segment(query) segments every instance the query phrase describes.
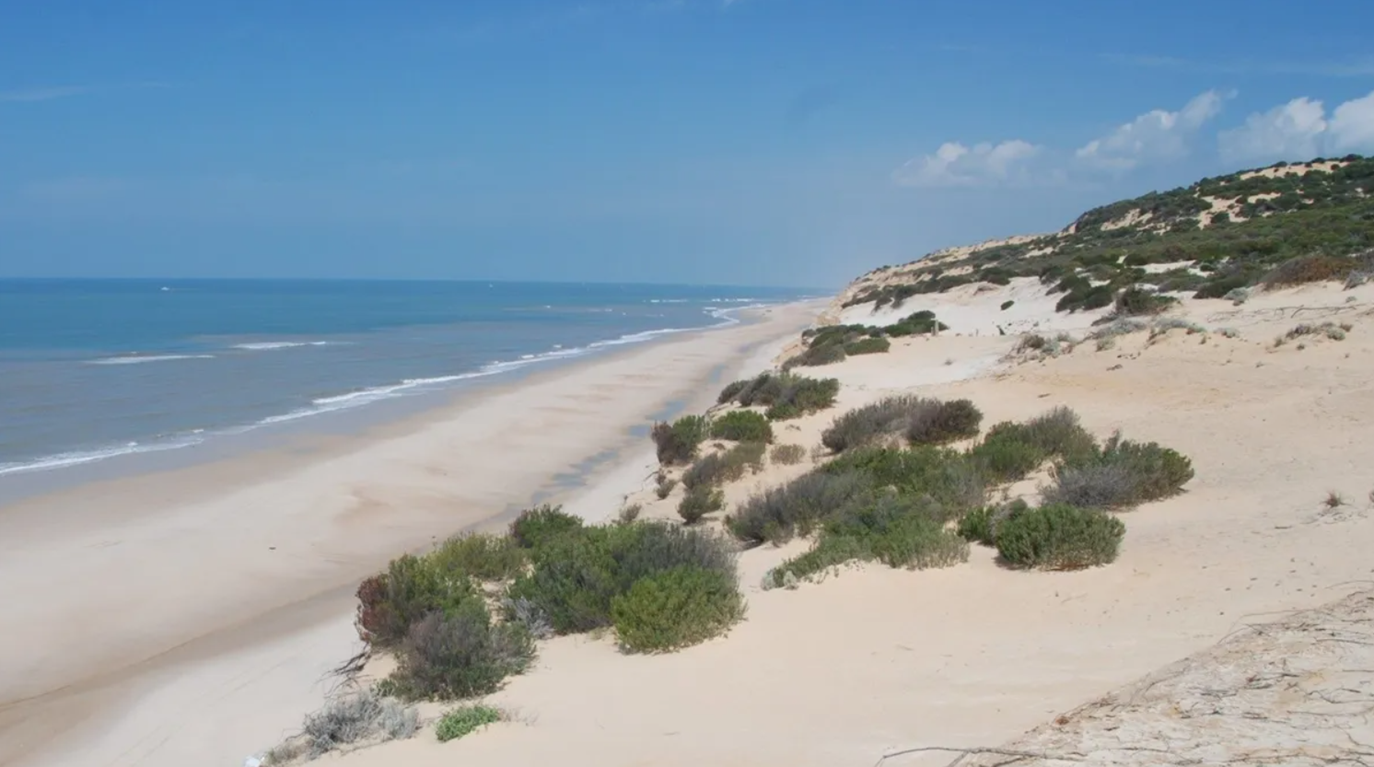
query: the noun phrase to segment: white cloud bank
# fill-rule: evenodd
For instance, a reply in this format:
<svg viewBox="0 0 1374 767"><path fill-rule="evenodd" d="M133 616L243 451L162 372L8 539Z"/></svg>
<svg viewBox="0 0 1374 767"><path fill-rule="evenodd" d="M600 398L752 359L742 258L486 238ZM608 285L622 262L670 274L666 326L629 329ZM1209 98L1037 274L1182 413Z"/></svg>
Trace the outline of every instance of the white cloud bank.
<svg viewBox="0 0 1374 767"><path fill-rule="evenodd" d="M1221 112L1224 96L1216 91L1207 91L1195 97L1177 111L1154 109L1117 128L1105 136L1093 140L1076 150L1075 159L1090 169L1112 171L1130 171L1147 162L1173 160L1187 156L1192 136L1209 121Z"/></svg>
<svg viewBox="0 0 1374 767"><path fill-rule="evenodd" d="M1073 151L1048 149L1020 139L969 146L959 142L946 142L933 153L909 160L893 173L893 179L898 185L922 187L1017 186L1061 184L1071 179L1073 173L1088 174L1129 171L1149 162L1175 160L1187 156L1198 131L1220 112L1226 96L1214 91L1207 91L1195 97L1177 111L1152 110Z"/></svg>
<svg viewBox="0 0 1374 767"><path fill-rule="evenodd" d="M983 142L970 147L958 142L948 142L940 146L933 154L909 160L893 173L895 183L907 186L930 187L999 185L1030 182L1032 177L1027 163L1041 153L1040 147L1019 139L1014 139L994 144Z"/></svg>
<svg viewBox="0 0 1374 767"><path fill-rule="evenodd" d="M1336 107L1328 118L1323 101L1300 97L1262 113L1251 114L1241 127L1221 132L1218 137L1220 155L1228 162L1270 162L1282 160L1304 160L1319 156L1374 151L1374 91L1363 97L1344 102Z"/></svg>

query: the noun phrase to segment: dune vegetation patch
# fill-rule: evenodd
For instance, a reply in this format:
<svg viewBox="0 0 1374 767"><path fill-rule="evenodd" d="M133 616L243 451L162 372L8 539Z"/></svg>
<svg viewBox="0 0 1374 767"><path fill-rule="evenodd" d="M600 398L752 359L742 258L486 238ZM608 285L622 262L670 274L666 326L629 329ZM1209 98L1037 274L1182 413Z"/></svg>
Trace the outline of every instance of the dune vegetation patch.
<svg viewBox="0 0 1374 767"><path fill-rule="evenodd" d="M766 408L765 417L771 421L790 420L833 407L840 388L839 380L832 378L819 379L788 373L765 372L754 378L736 381L726 386L718 396L718 404L736 403L744 407L762 406Z"/></svg>

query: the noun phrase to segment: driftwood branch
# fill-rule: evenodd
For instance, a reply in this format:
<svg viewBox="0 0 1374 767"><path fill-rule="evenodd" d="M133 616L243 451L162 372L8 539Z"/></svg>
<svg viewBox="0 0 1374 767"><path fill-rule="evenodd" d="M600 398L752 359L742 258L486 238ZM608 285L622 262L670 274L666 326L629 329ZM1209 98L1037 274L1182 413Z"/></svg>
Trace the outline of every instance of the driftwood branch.
<svg viewBox="0 0 1374 767"><path fill-rule="evenodd" d="M965 748L941 746L925 746L909 748L884 754L879 758L873 767L880 767L886 760L910 754L935 752L956 753L960 755L955 764L965 757L973 755L989 755L1013 757L1015 759L1037 759L1082 762L1083 756L1056 755L1041 752L1023 751L1019 750L989 747L977 747Z"/></svg>

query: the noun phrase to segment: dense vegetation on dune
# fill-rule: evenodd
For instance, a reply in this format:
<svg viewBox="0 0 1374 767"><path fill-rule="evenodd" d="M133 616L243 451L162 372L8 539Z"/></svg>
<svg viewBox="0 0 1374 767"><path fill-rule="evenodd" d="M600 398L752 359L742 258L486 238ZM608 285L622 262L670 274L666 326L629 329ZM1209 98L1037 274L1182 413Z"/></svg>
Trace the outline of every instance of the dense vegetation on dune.
<svg viewBox="0 0 1374 767"><path fill-rule="evenodd" d="M1086 212L1061 233L977 250L960 259L881 268L863 278L876 283L860 289L845 302L847 306L873 301L879 306L899 304L914 295L940 292L975 281L1004 285L1014 277L1036 277L1063 296L1057 309L1064 312L1109 306L1123 290L1142 284L1162 292L1186 292L1200 298L1220 298L1235 289L1262 284L1294 284L1275 279L1276 269L1302 258L1302 266L1288 268L1303 281L1342 279L1374 270L1374 158L1351 155L1335 160L1315 159L1310 167L1281 163L1269 168L1204 179L1189 186L1113 203ZM1143 267L1153 264L1180 264L1175 268L1150 273Z"/></svg>

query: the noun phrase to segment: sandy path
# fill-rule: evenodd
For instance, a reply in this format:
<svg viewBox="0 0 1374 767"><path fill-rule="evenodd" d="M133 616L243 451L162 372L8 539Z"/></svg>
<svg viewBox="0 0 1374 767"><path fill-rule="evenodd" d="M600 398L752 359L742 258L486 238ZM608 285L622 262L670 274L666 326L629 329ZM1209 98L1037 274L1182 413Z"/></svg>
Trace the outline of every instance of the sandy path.
<svg viewBox="0 0 1374 767"><path fill-rule="evenodd" d="M639 427L672 400L700 398L714 370L730 367L806 326L819 308L813 304L769 309L755 323L681 337L538 376L461 401L453 407L367 437L345 440L319 457L304 459L278 452L157 476L112 482L24 502L0 511L0 602L6 605L6 627L0 638L0 764L167 765L240 763L244 756L274 741L323 697L322 672L353 653L351 592L357 581L398 553L500 514L590 457L626 448L631 427Z"/></svg>
<svg viewBox="0 0 1374 767"><path fill-rule="evenodd" d="M661 658L622 656L606 638L568 637L546 643L536 669L491 698L523 718L441 746L428 731L411 740L324 759L352 767L533 764L588 765L869 765L894 747L930 744L981 746L1003 742L1051 717L1209 645L1257 615L1324 604L1368 583L1374 527L1368 495L1374 486L1374 383L1374 287L1349 292L1321 286L1256 298L1244 308L1218 301L1189 303L1185 308L1208 325L1241 328L1241 338L1172 332L1150 343L1145 334L1123 337L1111 351L1082 346L1071 354L958 381L961 374L987 372L1015 338L953 336L899 341L891 354L854 359L817 371L843 379L845 407L898 391L974 399L991 422L1034 415L1058 404L1071 405L1099 435L1120 427L1132 438L1161 441L1190 455L1198 473L1184 495L1128 513L1123 555L1109 567L1074 573L1026 573L1001 569L987 549L977 548L967 566L917 573L867 567L794 590L761 591L756 585L763 571L799 547L747 551L741 562L750 615L728 637ZM1336 316L1355 325L1347 339L1271 348L1272 339L1307 316ZM802 420L783 439L805 443L814 439L833 413ZM888 764L948 764L951 754L926 754ZM1327 512L1320 502L1334 489L1350 500L1347 506ZM670 516L675 498L645 508L650 516ZM805 468L772 469L774 480Z"/></svg>

